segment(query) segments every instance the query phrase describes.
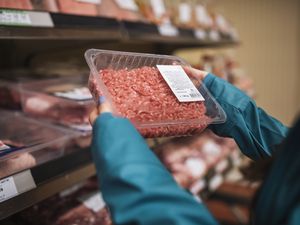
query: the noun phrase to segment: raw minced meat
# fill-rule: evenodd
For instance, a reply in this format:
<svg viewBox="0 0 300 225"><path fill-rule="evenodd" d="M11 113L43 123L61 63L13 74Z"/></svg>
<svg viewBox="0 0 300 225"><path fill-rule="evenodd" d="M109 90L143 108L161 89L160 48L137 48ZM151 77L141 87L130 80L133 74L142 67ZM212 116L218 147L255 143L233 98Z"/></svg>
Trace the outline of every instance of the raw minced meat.
<svg viewBox="0 0 300 225"><path fill-rule="evenodd" d="M204 102L179 102L161 75L158 69L154 67L143 67L130 70L126 69L115 70L113 69L106 69L99 71L99 76L106 86L111 96L117 111L120 115L129 119L135 124L144 137L148 137L171 136L192 134L201 131L206 128L211 119L206 116L206 108ZM94 79L90 84L90 88L94 96L102 95Z"/></svg>

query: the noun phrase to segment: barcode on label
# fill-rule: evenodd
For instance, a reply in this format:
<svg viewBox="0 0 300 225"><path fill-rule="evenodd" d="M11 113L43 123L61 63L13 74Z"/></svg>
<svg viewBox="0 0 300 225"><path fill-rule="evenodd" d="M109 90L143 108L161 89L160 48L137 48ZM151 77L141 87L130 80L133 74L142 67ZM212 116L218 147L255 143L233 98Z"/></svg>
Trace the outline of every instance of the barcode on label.
<svg viewBox="0 0 300 225"><path fill-rule="evenodd" d="M196 94L190 94L190 97L195 98L196 97L200 97L200 95L195 93Z"/></svg>

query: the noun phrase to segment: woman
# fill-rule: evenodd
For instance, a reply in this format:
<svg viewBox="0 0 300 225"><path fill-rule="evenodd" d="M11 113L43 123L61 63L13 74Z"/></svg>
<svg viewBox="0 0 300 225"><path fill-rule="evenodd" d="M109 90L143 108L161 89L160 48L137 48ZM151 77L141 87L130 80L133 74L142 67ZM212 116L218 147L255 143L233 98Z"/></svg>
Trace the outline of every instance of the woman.
<svg viewBox="0 0 300 225"><path fill-rule="evenodd" d="M101 98L100 107L92 112L90 118L93 128L93 140L92 149L94 161L98 172L101 189L105 200L111 211L114 223L118 225L132 224L139 225L180 225L218 224L204 205L195 201L193 197L177 185L169 173L150 150L144 140L127 119L114 117L110 112L110 106ZM252 223L258 225L286 224L293 225L300 224L300 151L298 138L300 138L300 122L290 131L287 139L288 129L278 121L267 114L261 109L257 107L254 101L236 88L225 81L211 74L193 69L188 71L201 78L205 85L227 113L227 123L209 126L218 136L231 137L235 139L243 153L254 160L270 157L277 153L273 165L258 194L252 216Z"/></svg>

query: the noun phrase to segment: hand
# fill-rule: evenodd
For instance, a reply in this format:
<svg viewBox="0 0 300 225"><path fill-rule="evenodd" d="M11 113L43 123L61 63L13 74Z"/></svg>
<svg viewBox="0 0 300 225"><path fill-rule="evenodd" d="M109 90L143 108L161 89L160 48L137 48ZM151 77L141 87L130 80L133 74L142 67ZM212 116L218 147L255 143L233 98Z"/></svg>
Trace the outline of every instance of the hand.
<svg viewBox="0 0 300 225"><path fill-rule="evenodd" d="M104 96L100 96L99 101L99 105L90 113L89 120L91 125L93 125L95 121L99 115L106 112L110 112L110 113L112 112L112 108L109 102L107 102Z"/></svg>
<svg viewBox="0 0 300 225"><path fill-rule="evenodd" d="M200 70L190 67L183 67L183 68L189 77L193 77L199 80L203 80L208 74L208 72Z"/></svg>

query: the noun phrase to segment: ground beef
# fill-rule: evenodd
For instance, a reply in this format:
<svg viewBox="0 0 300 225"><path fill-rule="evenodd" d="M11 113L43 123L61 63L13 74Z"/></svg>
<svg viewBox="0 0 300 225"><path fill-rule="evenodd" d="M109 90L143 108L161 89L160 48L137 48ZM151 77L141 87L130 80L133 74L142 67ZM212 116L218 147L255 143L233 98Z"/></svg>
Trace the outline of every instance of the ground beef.
<svg viewBox="0 0 300 225"><path fill-rule="evenodd" d="M206 116L206 108L203 102L191 102L185 103L179 102L161 75L158 69L154 67L143 67L130 70L126 69L115 70L111 69L100 70L99 75L108 89L114 103L117 111L120 115L129 119L134 123L143 136L150 137L187 135L199 132L206 128L211 119ZM98 96L102 93L98 88L95 81L91 80L90 85L90 89L94 96ZM199 120L190 123L191 120ZM148 123L150 126L143 126Z"/></svg>

